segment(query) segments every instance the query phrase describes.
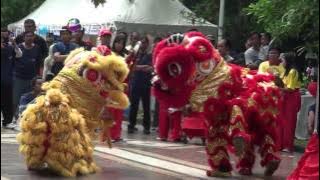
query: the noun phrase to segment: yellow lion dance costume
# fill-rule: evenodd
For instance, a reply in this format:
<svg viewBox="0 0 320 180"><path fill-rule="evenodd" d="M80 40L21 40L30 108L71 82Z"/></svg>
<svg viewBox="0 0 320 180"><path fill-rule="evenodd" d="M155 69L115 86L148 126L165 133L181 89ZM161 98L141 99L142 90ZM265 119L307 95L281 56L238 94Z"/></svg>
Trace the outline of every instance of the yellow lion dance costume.
<svg viewBox="0 0 320 180"><path fill-rule="evenodd" d="M26 163L29 170L37 170L46 167L54 171L63 176L73 177L79 174L87 174L96 172L99 169L93 160L93 153L94 149L92 139L98 134L94 131L99 127L104 129L102 136L102 140L107 140L111 147L108 131L113 122L110 116L106 117L109 108L116 108L123 109L127 107L129 103L128 99L124 92L126 85L123 83L127 76L129 71L124 60L110 52L105 56L100 55L94 51L85 51L82 49L75 49L68 57L65 62L65 66L55 78L50 82L43 85L44 94L36 98L35 104L29 105L22 115L20 124L22 132L18 134L17 138L20 145L19 150L25 157Z"/></svg>

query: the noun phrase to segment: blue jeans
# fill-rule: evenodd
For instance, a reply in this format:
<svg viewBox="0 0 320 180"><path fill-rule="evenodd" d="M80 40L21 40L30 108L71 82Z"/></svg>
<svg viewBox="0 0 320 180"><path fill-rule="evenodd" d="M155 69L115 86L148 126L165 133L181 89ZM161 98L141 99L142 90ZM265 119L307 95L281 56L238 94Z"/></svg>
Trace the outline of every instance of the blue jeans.
<svg viewBox="0 0 320 180"><path fill-rule="evenodd" d="M31 80L27 80L21 79L17 77L14 77L13 86L13 99L14 113L16 113L16 109L18 108L19 102L22 95L31 91L32 91Z"/></svg>

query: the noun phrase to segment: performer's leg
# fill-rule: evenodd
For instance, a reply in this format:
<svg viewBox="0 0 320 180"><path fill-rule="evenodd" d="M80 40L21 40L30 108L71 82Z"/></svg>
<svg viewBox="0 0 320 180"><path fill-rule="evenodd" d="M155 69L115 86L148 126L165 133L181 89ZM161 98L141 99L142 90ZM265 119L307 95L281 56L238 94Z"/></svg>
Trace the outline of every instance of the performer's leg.
<svg viewBox="0 0 320 180"><path fill-rule="evenodd" d="M251 141L251 136L247 133L248 129L248 126L244 118L243 113L240 107L236 105L232 106L232 110L230 122L229 134L230 134L232 139L232 143L235 149L235 153L239 159L237 166L239 173L243 175L251 175L252 173L252 168L254 164L255 158L254 151L254 147Z"/></svg>
<svg viewBox="0 0 320 180"><path fill-rule="evenodd" d="M277 151L276 145L274 137L270 134L266 134L263 138L262 141L262 145L261 143L259 152L260 150L261 159L262 159L260 163L261 165L266 167L265 171L265 175L267 176L271 176L277 169L280 163L280 159L276 153Z"/></svg>
<svg viewBox="0 0 320 180"><path fill-rule="evenodd" d="M180 140L181 136L181 121L182 115L181 111L176 111L178 112L175 112L169 115L169 120L171 125L170 127L169 138L171 141L175 141Z"/></svg>
<svg viewBox="0 0 320 180"><path fill-rule="evenodd" d="M114 140L120 140L121 138L122 123L123 119L123 110L117 109L112 109L111 111L114 118L115 123L113 127L111 129L111 139Z"/></svg>
<svg viewBox="0 0 320 180"><path fill-rule="evenodd" d="M168 111L168 107L167 106L162 103L164 102L159 101L159 138L162 140L167 140L168 136L169 126Z"/></svg>
<svg viewBox="0 0 320 180"><path fill-rule="evenodd" d="M209 126L207 137L206 150L208 158L208 162L212 170L208 171L207 170L207 175L210 176L230 176L231 174L232 167L229 161L229 156L227 151L228 139L228 133L227 135L228 126L226 125L221 125L217 126Z"/></svg>

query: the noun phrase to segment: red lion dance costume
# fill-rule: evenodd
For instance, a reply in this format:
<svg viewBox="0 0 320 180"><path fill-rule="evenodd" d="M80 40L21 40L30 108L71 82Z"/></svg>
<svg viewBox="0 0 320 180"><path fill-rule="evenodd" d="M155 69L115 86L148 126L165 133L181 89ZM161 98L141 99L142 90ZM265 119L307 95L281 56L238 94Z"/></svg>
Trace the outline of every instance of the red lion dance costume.
<svg viewBox="0 0 320 180"><path fill-rule="evenodd" d="M189 111L189 118L205 119L207 131L207 138L206 149L208 157L208 162L212 170L207 171L207 176L230 176L232 168L227 150L227 145L232 144L235 148L235 152L239 159L237 165L240 174L245 175L250 175L255 160L254 149L255 144L260 147L259 151L262 159L261 165L266 166L265 175L272 175L279 165L280 160L276 154L277 150L276 143L276 121L278 117L278 108L280 92L274 83L274 77L270 75L263 75L234 65L228 64L224 61L216 50L204 36L198 32L190 32L184 35L179 34L173 35L159 43L154 51L153 58L155 70L157 75L153 80L153 93L158 99L167 103L170 107Z"/></svg>

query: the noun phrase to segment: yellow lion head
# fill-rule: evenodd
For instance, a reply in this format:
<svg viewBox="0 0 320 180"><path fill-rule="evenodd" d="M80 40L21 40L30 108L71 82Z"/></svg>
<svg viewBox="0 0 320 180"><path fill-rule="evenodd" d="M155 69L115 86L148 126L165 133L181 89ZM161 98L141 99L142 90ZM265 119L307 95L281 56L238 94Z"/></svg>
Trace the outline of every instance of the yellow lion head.
<svg viewBox="0 0 320 180"><path fill-rule="evenodd" d="M91 83L97 88L100 93L100 95L108 99L110 104L107 103L107 106L111 107L120 108L125 108L129 103L127 98L124 92L126 88L126 84L124 82L128 75L129 71L128 67L123 58L120 57L111 52L108 55L104 56L95 51L85 51L82 47L71 52L65 61L65 68L75 70L77 71L78 75L85 79Z"/></svg>

